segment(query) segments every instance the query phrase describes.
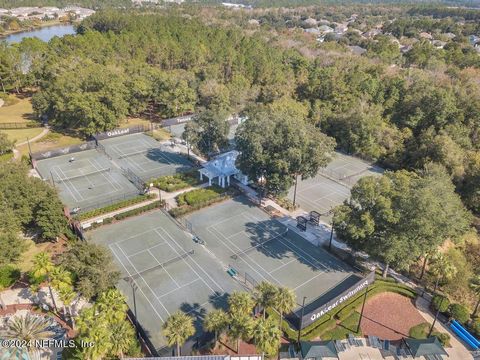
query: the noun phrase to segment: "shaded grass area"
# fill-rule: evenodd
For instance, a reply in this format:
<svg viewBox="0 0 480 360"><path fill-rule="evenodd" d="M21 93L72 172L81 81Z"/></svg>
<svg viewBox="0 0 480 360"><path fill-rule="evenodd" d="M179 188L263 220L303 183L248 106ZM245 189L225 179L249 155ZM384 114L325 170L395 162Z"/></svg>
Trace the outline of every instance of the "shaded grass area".
<svg viewBox="0 0 480 360"><path fill-rule="evenodd" d="M188 171L190 172L181 173L173 175L163 176L156 179L152 181L155 187L167 192L172 192L188 188L203 183L200 179L197 171Z"/></svg>
<svg viewBox="0 0 480 360"><path fill-rule="evenodd" d="M26 141L40 134L43 130L43 128L28 128L24 129L18 129L0 130L0 132L7 134L8 138L16 143L18 143Z"/></svg>
<svg viewBox="0 0 480 360"><path fill-rule="evenodd" d="M79 144L85 141L85 140L78 137L68 135L64 135L57 132L52 131L41 139L36 142L31 143L32 152L46 151L49 150L66 147L73 145ZM23 145L18 148L22 155L28 155L28 145Z"/></svg>
<svg viewBox="0 0 480 360"><path fill-rule="evenodd" d="M431 326L431 324L425 322L412 327L409 331L409 335L411 338L418 339L426 339L428 336L429 331ZM450 346L450 335L447 333L442 333L434 329L431 334L432 336L436 336L442 344L443 346L448 347Z"/></svg>
<svg viewBox="0 0 480 360"><path fill-rule="evenodd" d="M4 106L0 107L0 123L24 123L29 121L34 120L32 104L31 103L30 98L21 98L11 95L6 99Z"/></svg>
<svg viewBox="0 0 480 360"><path fill-rule="evenodd" d="M357 330L360 318L360 314L356 311L355 311L343 321L341 322L334 328L325 332L325 333L321 335L322 340L339 340L347 338L348 334L352 334L356 336L362 336L361 329Z"/></svg>
<svg viewBox="0 0 480 360"><path fill-rule="evenodd" d="M26 239L25 241L28 246L27 250L23 253L19 262L16 266L20 269L20 271L24 273L30 271L33 266L33 260L36 255L41 252L47 251L49 243L42 243L36 244L32 239Z"/></svg>

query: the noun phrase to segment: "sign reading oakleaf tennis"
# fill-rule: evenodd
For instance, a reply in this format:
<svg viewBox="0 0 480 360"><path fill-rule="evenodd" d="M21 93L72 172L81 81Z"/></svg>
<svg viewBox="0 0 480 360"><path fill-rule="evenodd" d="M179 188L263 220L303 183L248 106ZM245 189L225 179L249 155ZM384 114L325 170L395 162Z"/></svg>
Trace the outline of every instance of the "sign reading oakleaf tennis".
<svg viewBox="0 0 480 360"><path fill-rule="evenodd" d="M302 329L311 324L317 320L321 317L334 309L339 306L344 302L350 299L366 288L368 286L374 283L375 279L375 272L373 271L364 278L360 280L348 289L343 292L339 295L334 298L316 309L303 316Z"/></svg>

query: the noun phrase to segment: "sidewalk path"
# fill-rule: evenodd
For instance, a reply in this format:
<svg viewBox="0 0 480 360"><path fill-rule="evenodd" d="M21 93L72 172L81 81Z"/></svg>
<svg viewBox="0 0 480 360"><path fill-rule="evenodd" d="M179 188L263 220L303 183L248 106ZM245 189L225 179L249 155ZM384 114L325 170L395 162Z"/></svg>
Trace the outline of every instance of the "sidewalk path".
<svg viewBox="0 0 480 360"><path fill-rule="evenodd" d="M40 134L28 140L29 141L24 141L16 144L15 147L23 146L29 142L34 142L40 139L46 135L50 132L50 130L47 126L46 128L44 128Z"/></svg>

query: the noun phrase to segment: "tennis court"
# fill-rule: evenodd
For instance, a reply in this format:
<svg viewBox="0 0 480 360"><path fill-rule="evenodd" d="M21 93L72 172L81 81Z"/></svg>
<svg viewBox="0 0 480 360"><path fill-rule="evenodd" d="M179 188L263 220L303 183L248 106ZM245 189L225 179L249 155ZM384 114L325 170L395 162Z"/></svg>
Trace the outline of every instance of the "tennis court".
<svg viewBox="0 0 480 360"><path fill-rule="evenodd" d="M161 176L170 175L190 169L192 165L184 155L177 153L171 149L168 142L164 143L160 143L151 137L141 133L116 137L100 141L100 144L104 146L106 153L121 167L128 168L144 181Z"/></svg>
<svg viewBox="0 0 480 360"><path fill-rule="evenodd" d="M304 296L311 301L334 288L352 274L352 269L321 248L315 246L300 236L293 230L273 219L242 196L235 198L214 206L203 209L189 215L187 219L196 235L206 243L206 247L217 259L221 263L236 270L241 278L247 274L247 281L253 284L264 281L285 286L295 291L299 302Z"/></svg>
<svg viewBox="0 0 480 360"><path fill-rule="evenodd" d="M313 178L304 180L298 179L296 201L303 209L309 212L316 211L322 214L322 221L330 222L332 215L330 210L343 203L350 195L350 189L361 177L373 175L377 175L383 173L383 169L360 159L337 152L335 158L325 169L321 169L317 175ZM288 198L293 200L294 192L294 186L289 191Z"/></svg>
<svg viewBox="0 0 480 360"><path fill-rule="evenodd" d="M165 340L161 334L162 325L168 317L179 308L196 319L197 335L202 333L201 318L211 309L225 306L226 294L241 289L239 283L233 280L202 246L195 243L190 235L179 228L177 224L161 211L155 211L113 225L105 226L87 233L88 239L95 243L104 245L109 248L122 274L122 279L117 286L128 299L128 303L133 312L133 290L130 283L135 283L137 318L142 327L148 335L155 348L159 349L165 346Z"/></svg>
<svg viewBox="0 0 480 360"><path fill-rule="evenodd" d="M84 209L88 209L97 204L106 203L113 199L121 199L131 197L138 195L138 191L132 183L126 178L122 174L109 160L106 156L95 150L88 150L80 152L46 159L37 161L37 169L40 175L44 180L54 184L57 189L62 200L70 209L77 207Z"/></svg>

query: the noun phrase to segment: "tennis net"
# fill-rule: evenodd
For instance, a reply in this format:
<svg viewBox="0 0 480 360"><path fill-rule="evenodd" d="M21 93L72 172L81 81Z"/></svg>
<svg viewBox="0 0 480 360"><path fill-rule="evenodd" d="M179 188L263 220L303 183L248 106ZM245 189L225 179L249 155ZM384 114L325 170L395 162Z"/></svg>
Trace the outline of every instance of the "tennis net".
<svg viewBox="0 0 480 360"><path fill-rule="evenodd" d="M86 177L93 175L99 174L101 173L108 172L112 169L110 168L104 168L102 169L98 169L94 171L88 173L84 173L68 177L60 178L60 177L56 179L55 180L56 183L60 183Z"/></svg>
<svg viewBox="0 0 480 360"><path fill-rule="evenodd" d="M121 159L131 157L136 155L145 154L151 150L149 149L142 149L144 150L140 150L133 152L125 154L122 154L117 158Z"/></svg>
<svg viewBox="0 0 480 360"><path fill-rule="evenodd" d="M286 229L283 233L275 235L275 236L269 239L263 241L259 243L244 250L238 252L231 255L231 258L235 260L241 257L250 253L258 248L263 247L265 244L273 241L283 237L288 233L288 229Z"/></svg>
<svg viewBox="0 0 480 360"><path fill-rule="evenodd" d="M148 268L130 276L131 278L135 279L146 273L151 272L157 269L166 267L167 266L177 262L190 256L194 254L195 253L193 249L191 250L186 252L166 261L162 263L160 263L150 268Z"/></svg>

